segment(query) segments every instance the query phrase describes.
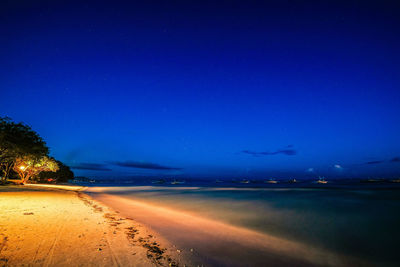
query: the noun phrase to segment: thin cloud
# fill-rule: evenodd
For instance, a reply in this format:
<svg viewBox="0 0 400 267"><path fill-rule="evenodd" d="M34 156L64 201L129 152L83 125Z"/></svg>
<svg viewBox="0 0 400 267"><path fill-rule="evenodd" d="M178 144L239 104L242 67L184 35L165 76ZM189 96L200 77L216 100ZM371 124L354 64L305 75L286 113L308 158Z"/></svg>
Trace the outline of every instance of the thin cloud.
<svg viewBox="0 0 400 267"><path fill-rule="evenodd" d="M111 169L106 167L106 165L105 164L87 163L81 163L77 165L73 165L69 167L73 169L83 170L87 170L102 171L111 171Z"/></svg>
<svg viewBox="0 0 400 267"><path fill-rule="evenodd" d="M400 157L396 157L392 159L391 160L390 162L396 163L400 163Z"/></svg>
<svg viewBox="0 0 400 267"><path fill-rule="evenodd" d="M335 164L334 167L335 169L342 170L343 168L341 165L337 164Z"/></svg>
<svg viewBox="0 0 400 267"><path fill-rule="evenodd" d="M375 161L371 161L364 163L368 165L373 165L382 163L385 162L381 160L377 160Z"/></svg>
<svg viewBox="0 0 400 267"><path fill-rule="evenodd" d="M366 162L365 164L370 165L380 164L383 163L387 162L396 163L400 163L400 157L395 157L390 160L379 160Z"/></svg>
<svg viewBox="0 0 400 267"><path fill-rule="evenodd" d="M127 161L123 162L112 162L111 164L122 167L135 168L145 169L158 170L182 170L182 168L173 167L165 166L153 163L149 163L132 161Z"/></svg>
<svg viewBox="0 0 400 267"><path fill-rule="evenodd" d="M276 155L281 154L290 156L298 154L297 153L297 151L293 149L292 150L293 145L290 145L286 147L286 148L270 152L266 151L263 152L259 152L247 150L242 150L241 152L245 154L247 154L258 157L259 156L263 156Z"/></svg>

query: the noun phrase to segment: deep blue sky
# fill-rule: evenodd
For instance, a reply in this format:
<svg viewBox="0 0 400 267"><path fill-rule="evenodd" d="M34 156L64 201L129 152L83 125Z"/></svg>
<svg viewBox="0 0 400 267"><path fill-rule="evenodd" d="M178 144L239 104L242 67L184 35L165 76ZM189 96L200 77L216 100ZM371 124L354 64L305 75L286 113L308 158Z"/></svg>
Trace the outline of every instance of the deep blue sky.
<svg viewBox="0 0 400 267"><path fill-rule="evenodd" d="M331 1L266 1L262 4L248 1L222 1L217 3L202 1L141 1L137 3L52 1L2 1L0 5L0 114L29 124L45 138L53 156L74 168L77 175L102 176L148 175L191 176L273 177L281 178L325 175L329 177L390 176L400 175L400 6L396 2L382 1Z"/></svg>

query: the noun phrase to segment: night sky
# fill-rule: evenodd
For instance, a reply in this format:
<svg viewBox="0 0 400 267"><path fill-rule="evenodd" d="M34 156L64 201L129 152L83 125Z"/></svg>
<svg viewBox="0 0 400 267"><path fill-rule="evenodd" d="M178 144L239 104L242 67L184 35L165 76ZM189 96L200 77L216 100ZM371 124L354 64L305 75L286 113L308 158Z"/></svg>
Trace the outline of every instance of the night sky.
<svg viewBox="0 0 400 267"><path fill-rule="evenodd" d="M51 155L73 167L76 174L97 177L149 176L279 178L324 176L328 178L377 176L394 177L400 174L400 6L399 1L342 1L266 1L262 4L248 1L142 1L125 3L114 1L16 1L0 2L0 115L27 123L43 137L51 149Z"/></svg>

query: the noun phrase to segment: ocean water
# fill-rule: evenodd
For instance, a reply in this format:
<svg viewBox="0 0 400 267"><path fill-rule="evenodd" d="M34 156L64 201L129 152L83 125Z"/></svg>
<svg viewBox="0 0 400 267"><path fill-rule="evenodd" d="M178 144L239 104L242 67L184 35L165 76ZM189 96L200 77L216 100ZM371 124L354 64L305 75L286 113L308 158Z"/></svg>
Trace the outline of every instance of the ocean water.
<svg viewBox="0 0 400 267"><path fill-rule="evenodd" d="M116 195L137 200L141 200L161 207L165 207L241 227L310 246L319 248L343 255L348 255L368 262L376 266L395 266L399 264L398 247L400 240L400 190L398 186L340 184L327 186L317 186L312 184L294 185L276 185L261 186L222 184L217 187L213 184L197 186L193 185L182 187L182 185L172 186L103 187L102 192Z"/></svg>

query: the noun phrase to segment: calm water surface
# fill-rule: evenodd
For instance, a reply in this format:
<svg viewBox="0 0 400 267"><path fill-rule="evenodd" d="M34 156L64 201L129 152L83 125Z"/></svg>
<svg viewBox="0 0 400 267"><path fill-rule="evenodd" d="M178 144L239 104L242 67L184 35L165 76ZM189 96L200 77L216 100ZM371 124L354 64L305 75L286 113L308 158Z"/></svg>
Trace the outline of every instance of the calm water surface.
<svg viewBox="0 0 400 267"><path fill-rule="evenodd" d="M204 187L181 188L169 187L153 187L121 188L113 189L110 193L133 199L141 199L154 204L188 212L197 215L262 232L279 237L344 254L364 259L372 263L390 265L395 266L398 262L398 242L400 242L400 190L396 188L328 188L302 188L284 187L276 188Z"/></svg>

